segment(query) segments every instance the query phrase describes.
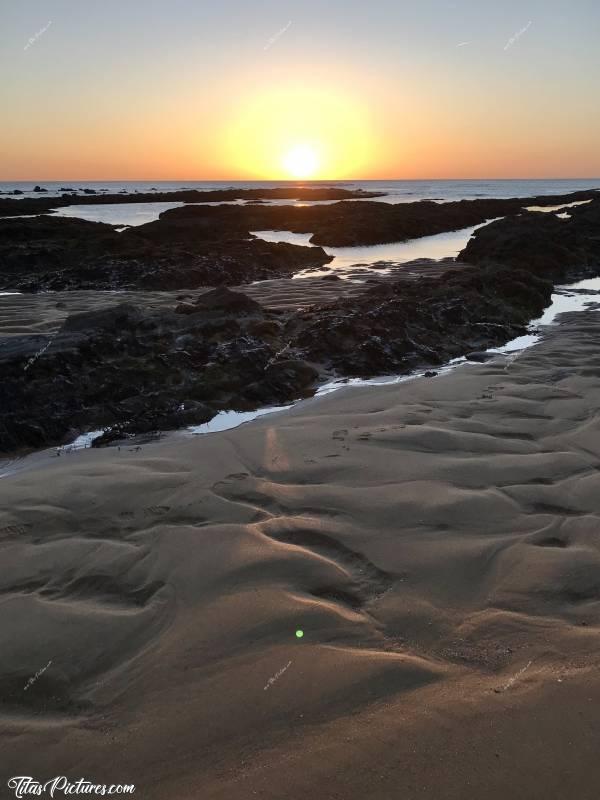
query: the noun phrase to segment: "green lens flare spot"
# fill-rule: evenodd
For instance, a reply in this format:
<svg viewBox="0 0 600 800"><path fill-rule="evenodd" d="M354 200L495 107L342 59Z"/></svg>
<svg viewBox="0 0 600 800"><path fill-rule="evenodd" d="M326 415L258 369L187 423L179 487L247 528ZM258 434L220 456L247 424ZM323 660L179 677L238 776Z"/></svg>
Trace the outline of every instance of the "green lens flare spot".
<svg viewBox="0 0 600 800"><path fill-rule="evenodd" d="M298 629L297 631L296 629L296 634L295 634L297 638L301 638L305 635L304 634L303 630Z"/></svg>

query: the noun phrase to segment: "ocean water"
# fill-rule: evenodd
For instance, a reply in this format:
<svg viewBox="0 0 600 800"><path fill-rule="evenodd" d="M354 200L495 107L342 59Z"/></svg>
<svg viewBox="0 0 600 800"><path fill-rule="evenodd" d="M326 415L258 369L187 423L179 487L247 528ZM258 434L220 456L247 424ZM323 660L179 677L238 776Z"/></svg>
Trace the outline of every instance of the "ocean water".
<svg viewBox="0 0 600 800"><path fill-rule="evenodd" d="M581 190L600 189L600 178L584 179L444 180L379 180L357 181L128 181L42 181L0 182L0 192L3 196L16 190L23 191L23 197L59 196L64 189L82 192L84 188L94 189L98 193L173 191L184 189L208 190L230 188L267 188L295 186L319 187L328 186L384 192L381 201L395 203L423 200L448 201L466 199L519 197L567 193ZM46 189L46 193L39 194L32 191L36 185Z"/></svg>

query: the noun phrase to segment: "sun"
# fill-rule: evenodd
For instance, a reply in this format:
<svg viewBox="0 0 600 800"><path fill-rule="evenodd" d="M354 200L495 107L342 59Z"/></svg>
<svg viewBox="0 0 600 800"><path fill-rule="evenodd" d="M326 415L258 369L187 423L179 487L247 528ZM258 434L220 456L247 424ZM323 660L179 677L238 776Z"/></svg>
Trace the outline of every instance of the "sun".
<svg viewBox="0 0 600 800"><path fill-rule="evenodd" d="M338 85L318 85L316 76L312 87L308 76L300 83L282 78L281 84L256 89L249 84L242 100L231 108L220 135L218 156L228 173L254 180L340 180L356 177L367 170L378 148L369 108L365 103Z"/></svg>
<svg viewBox="0 0 600 800"><path fill-rule="evenodd" d="M315 148L307 144L300 144L287 151L283 157L282 162L284 168L289 175L296 179L308 179L315 175L320 165L318 156Z"/></svg>

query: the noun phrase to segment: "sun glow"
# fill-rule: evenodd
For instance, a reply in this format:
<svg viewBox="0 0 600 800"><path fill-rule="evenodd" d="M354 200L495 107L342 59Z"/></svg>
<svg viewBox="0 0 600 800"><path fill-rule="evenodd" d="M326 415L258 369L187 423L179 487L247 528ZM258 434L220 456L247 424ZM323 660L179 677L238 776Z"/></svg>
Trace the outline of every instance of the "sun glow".
<svg viewBox="0 0 600 800"><path fill-rule="evenodd" d="M296 180L315 179L327 180L354 177L368 169L377 150L368 112L356 99L338 89L310 88L305 85L291 84L281 88L260 91L249 96L230 118L222 140L221 160L231 166L233 172L249 178L278 180L283 178Z"/></svg>
<svg viewBox="0 0 600 800"><path fill-rule="evenodd" d="M311 178L317 173L319 166L319 159L314 147L307 145L298 145L289 150L284 156L282 160L282 164L287 172L292 178L299 179L307 179Z"/></svg>

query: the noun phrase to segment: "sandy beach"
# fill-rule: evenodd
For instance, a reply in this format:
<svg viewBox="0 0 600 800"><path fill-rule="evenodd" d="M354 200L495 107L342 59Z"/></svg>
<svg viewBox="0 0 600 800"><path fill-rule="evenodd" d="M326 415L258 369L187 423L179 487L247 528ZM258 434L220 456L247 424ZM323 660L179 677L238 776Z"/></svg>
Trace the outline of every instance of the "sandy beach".
<svg viewBox="0 0 600 800"><path fill-rule="evenodd" d="M598 800L600 703L600 171L598 95L600 4L492 2L428 3L344 0L299 3L33 0L2 4L0 42L4 91L0 154L0 799L106 797L166 800Z"/></svg>
<svg viewBox="0 0 600 800"><path fill-rule="evenodd" d="M597 626L600 554L597 535L600 506L600 365L597 348L600 312L593 310L563 316L538 345L517 355L394 386L346 389L224 433L191 437L178 432L150 445L80 451L57 458L49 450L0 469L2 570L1 647L3 781L14 775L85 777L103 783L136 783L136 796L158 800L278 798L496 798L594 798L600 774L595 734L599 696Z"/></svg>

